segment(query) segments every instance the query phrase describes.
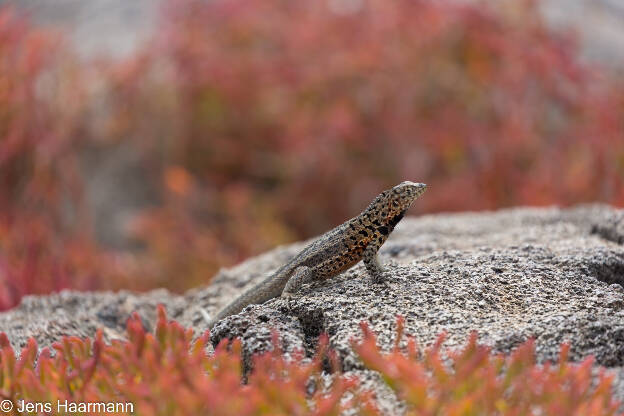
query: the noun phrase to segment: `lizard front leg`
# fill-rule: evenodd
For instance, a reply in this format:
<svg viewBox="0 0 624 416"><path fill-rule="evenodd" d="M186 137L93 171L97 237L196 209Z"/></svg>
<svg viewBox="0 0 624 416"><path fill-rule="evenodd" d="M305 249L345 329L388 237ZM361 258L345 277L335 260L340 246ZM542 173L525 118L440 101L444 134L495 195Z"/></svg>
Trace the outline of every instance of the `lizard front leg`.
<svg viewBox="0 0 624 416"><path fill-rule="evenodd" d="M368 272L371 276L374 283L382 283L384 280L384 270L380 264L377 257L377 253L382 243L379 243L377 239L370 242L364 251L363 256L363 260L366 268Z"/></svg>
<svg viewBox="0 0 624 416"><path fill-rule="evenodd" d="M281 298L290 298L293 294L297 292L303 284L309 282L314 278L314 274L311 268L306 266L300 266L295 270L293 274L287 282L281 294Z"/></svg>

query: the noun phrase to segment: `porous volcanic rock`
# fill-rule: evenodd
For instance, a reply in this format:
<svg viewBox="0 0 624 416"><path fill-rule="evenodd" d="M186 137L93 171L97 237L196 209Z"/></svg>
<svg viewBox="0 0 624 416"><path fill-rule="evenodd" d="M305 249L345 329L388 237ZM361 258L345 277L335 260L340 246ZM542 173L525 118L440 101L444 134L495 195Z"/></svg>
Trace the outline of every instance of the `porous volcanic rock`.
<svg viewBox="0 0 624 416"><path fill-rule="evenodd" d="M330 346L338 353L343 371L358 376L364 384L385 391L377 375L365 368L352 351L351 342L361 337L360 322L368 322L383 349L390 349L394 341L397 314L405 317L405 332L424 346L432 344L441 332L447 332L445 348L460 348L473 330L478 332L480 342L491 346L494 351L509 352L529 338L535 338L537 358L541 361L557 359L560 344L565 341L571 344L571 360L580 360L592 354L598 364L624 374L624 235L624 211L604 205L585 205L572 208L518 208L491 212L431 215L404 218L378 254L387 271L387 282L374 284L361 263L333 279L306 285L290 300L274 299L262 305L249 306L240 314L226 318L215 326L211 337L215 346L222 338L241 337L246 357L272 348L271 328L277 329L281 348L288 354L297 349L313 354L321 332L328 334ZM97 327L107 328L109 338L123 338L123 325L132 310L138 309L148 328L153 325L155 304L162 302L167 306L169 316L199 333L207 329L201 309L211 315L244 289L256 283L297 253L305 242L279 248L218 273L209 286L189 291L181 297L162 290L145 294L101 293L82 294L70 292L44 297L27 297L18 308L0 315L0 327L15 345L22 345L29 335L46 344L65 334L91 336ZM401 405L389 392L380 399L380 406L390 413L402 411ZM624 397L624 383L619 375L615 384L617 396Z"/></svg>
<svg viewBox="0 0 624 416"><path fill-rule="evenodd" d="M152 331L156 320L156 308L159 303L166 307L168 316L173 319L180 315L185 306L182 296L174 295L163 289L140 294L124 291L116 292L81 292L65 290L59 293L43 296L25 296L17 307L0 314L0 332L6 333L14 349L19 350L26 345L29 338L33 337L41 348L49 346L64 336L93 337L98 329L102 330L104 340L126 339L126 323L131 314L137 312L146 330Z"/></svg>
<svg viewBox="0 0 624 416"><path fill-rule="evenodd" d="M386 284L374 284L361 264L331 280L305 285L292 300L275 299L260 306L251 306L240 315L224 320L214 328L213 342L232 335L248 337L271 321L277 325L287 317L295 317L300 324L302 341L310 348L320 333L327 333L334 348L341 352L344 370L360 367L349 346L351 340L360 336L359 322L366 321L378 335L380 345L388 348L392 345L396 314L406 317L406 332L424 345L430 345L441 331L447 332L446 347L462 346L471 331L477 331L481 342L492 346L496 351L508 352L529 338L535 338L539 360L556 360L561 342L567 341L572 344L571 358L577 360L591 354L595 356L598 364L615 367L624 364L624 247L613 240L624 223L623 212L601 205L588 205L565 210L520 208L495 212L423 216L403 220L380 251L380 261L387 267L388 277ZM262 279L265 274L280 265L303 246L299 244L278 249L219 274L211 287L187 294L194 299L192 303L213 313L244 288ZM193 319L196 325L202 326L202 320ZM185 314L199 315L190 309Z"/></svg>

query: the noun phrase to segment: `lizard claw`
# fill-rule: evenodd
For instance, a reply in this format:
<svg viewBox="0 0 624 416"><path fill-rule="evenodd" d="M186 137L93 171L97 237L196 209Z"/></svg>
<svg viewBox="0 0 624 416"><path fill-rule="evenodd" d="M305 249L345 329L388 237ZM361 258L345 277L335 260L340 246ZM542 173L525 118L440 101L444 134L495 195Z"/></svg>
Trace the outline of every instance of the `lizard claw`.
<svg viewBox="0 0 624 416"><path fill-rule="evenodd" d="M385 270L375 274L372 276L372 280L374 284L387 284L387 277L389 277L389 273Z"/></svg>
<svg viewBox="0 0 624 416"><path fill-rule="evenodd" d="M383 273L379 273L375 275L374 275L372 279L373 283L376 284L381 284L385 282L385 277Z"/></svg>
<svg viewBox="0 0 624 416"><path fill-rule="evenodd" d="M287 308L287 310L291 310L291 302L294 298L293 293L283 292L280 297L282 299L283 299Z"/></svg>

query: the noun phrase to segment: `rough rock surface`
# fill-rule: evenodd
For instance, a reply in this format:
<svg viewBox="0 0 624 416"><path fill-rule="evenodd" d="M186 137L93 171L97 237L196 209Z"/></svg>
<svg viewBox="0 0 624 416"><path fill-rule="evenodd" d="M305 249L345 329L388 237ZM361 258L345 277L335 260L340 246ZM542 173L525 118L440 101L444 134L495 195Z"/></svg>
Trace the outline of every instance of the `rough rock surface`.
<svg viewBox="0 0 624 416"><path fill-rule="evenodd" d="M134 311L141 317L144 328L151 331L156 321L156 308L159 303L165 305L169 317L176 320L186 306L182 296L174 295L163 289L140 294L134 294L126 291L114 292L85 292L65 291L47 296L28 296L23 298L21 304L8 312L0 313L0 332L6 332L14 349L20 349L25 346L29 337L34 337L40 347L48 346L65 336L92 337L98 329L102 329L105 341L126 338L126 321Z"/></svg>
<svg viewBox="0 0 624 416"><path fill-rule="evenodd" d="M461 347L472 330L478 331L480 341L492 346L495 351L508 352L530 337L535 337L539 361L556 359L561 341L571 342L571 359L578 360L593 354L597 363L621 373L615 387L619 397L624 396L624 274L624 211L601 205L586 205L568 209L546 208L523 208L481 213L443 214L403 219L380 252L380 260L390 272L386 284L374 284L361 264L331 280L305 285L292 300L276 299L246 308L241 314L230 317L217 324L213 332L213 342L233 336L242 337L246 356L271 348L271 328L277 328L285 353L301 348L311 355L321 332L327 333L332 347L339 353L344 371L358 375L367 384L383 390L375 374L365 369L350 348L351 339L360 337L359 322L368 322L383 348L390 348L394 338L395 317L398 313L406 318L406 333L414 337L423 345L430 345L441 331L447 331L446 347ZM166 303L170 317L201 332L207 328L200 307L212 314L246 287L257 282L300 250L305 242L276 249L219 273L208 287L193 290L180 297L161 290L139 295L124 292L80 294L71 291L47 297L28 297L18 308L0 315L0 330L7 332L15 346L23 345L30 334L45 346L64 334L91 336L97 327L103 327L108 338L123 338L123 324L135 308L149 327L153 325L155 304ZM389 412L400 411L400 405L387 391L380 405Z"/></svg>

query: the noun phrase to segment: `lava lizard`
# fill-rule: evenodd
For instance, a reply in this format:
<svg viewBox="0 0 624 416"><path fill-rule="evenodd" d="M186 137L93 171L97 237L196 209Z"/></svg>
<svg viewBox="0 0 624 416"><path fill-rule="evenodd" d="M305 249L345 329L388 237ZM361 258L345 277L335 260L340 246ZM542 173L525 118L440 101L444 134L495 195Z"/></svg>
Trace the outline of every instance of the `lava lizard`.
<svg viewBox="0 0 624 416"><path fill-rule="evenodd" d="M363 259L366 268L375 283L383 281L383 270L377 259L377 252L416 198L423 194L426 189L426 184L405 181L378 195L362 213L320 236L297 255L267 278L244 293L218 312L214 319L208 321L210 329L221 319L239 312L250 304L259 304L279 296L287 298L293 295L304 283L333 277L350 268Z"/></svg>

